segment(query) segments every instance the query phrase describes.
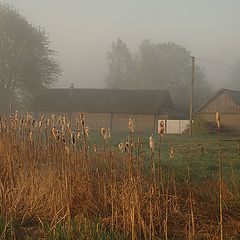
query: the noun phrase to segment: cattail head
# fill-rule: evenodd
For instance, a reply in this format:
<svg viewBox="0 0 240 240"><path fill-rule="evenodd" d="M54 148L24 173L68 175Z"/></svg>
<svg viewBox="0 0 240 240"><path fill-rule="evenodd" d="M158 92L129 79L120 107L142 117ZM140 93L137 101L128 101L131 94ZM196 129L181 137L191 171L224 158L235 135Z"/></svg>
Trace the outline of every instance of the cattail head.
<svg viewBox="0 0 240 240"><path fill-rule="evenodd" d="M50 122L50 118L48 118L46 124L48 127L49 127L51 123Z"/></svg>
<svg viewBox="0 0 240 240"><path fill-rule="evenodd" d="M81 131L78 127L77 134L77 139L80 140L81 138Z"/></svg>
<svg viewBox="0 0 240 240"><path fill-rule="evenodd" d="M56 138L56 136L57 130L55 126L53 126L52 129L52 131L51 131L54 138Z"/></svg>
<svg viewBox="0 0 240 240"><path fill-rule="evenodd" d="M83 114L81 112L80 117L80 119L82 127L84 128L85 124L85 119Z"/></svg>
<svg viewBox="0 0 240 240"><path fill-rule="evenodd" d="M149 139L149 145L151 152L155 152L154 151L155 144L153 135L151 135Z"/></svg>
<svg viewBox="0 0 240 240"><path fill-rule="evenodd" d="M65 151L67 155L70 155L70 150L68 146L65 146Z"/></svg>
<svg viewBox="0 0 240 240"><path fill-rule="evenodd" d="M102 136L104 140L106 140L110 139L111 135L110 134L110 129L109 128L107 129L103 127L102 127L100 131Z"/></svg>
<svg viewBox="0 0 240 240"><path fill-rule="evenodd" d="M174 158L175 153L175 149L171 146L169 150L169 158L172 159Z"/></svg>
<svg viewBox="0 0 240 240"><path fill-rule="evenodd" d="M130 144L129 139L126 139L125 146L125 152L129 152L130 150Z"/></svg>
<svg viewBox="0 0 240 240"><path fill-rule="evenodd" d="M71 137L71 141L73 145L76 143L75 137L75 133L73 132L72 131Z"/></svg>
<svg viewBox="0 0 240 240"><path fill-rule="evenodd" d="M70 133L71 132L70 123L68 123L67 126L67 131Z"/></svg>
<svg viewBox="0 0 240 240"><path fill-rule="evenodd" d="M93 150L96 154L97 152L97 145L95 143L93 146Z"/></svg>
<svg viewBox="0 0 240 240"><path fill-rule="evenodd" d="M164 121L160 121L160 125L158 131L158 132L162 137L164 134L165 130Z"/></svg>
<svg viewBox="0 0 240 240"><path fill-rule="evenodd" d="M119 150L123 153L125 150L125 144L121 141L119 145L118 144Z"/></svg>
<svg viewBox="0 0 240 240"><path fill-rule="evenodd" d="M65 134L63 132L61 135L61 140L63 143L67 143L66 142Z"/></svg>
<svg viewBox="0 0 240 240"><path fill-rule="evenodd" d="M57 142L61 141L60 140L60 134L58 129L56 132L56 133L55 137Z"/></svg>
<svg viewBox="0 0 240 240"><path fill-rule="evenodd" d="M16 111L15 114L15 121L18 122L18 111Z"/></svg>
<svg viewBox="0 0 240 240"><path fill-rule="evenodd" d="M85 135L88 139L89 135L89 130L90 130L88 126L86 126L84 130L85 130Z"/></svg>
<svg viewBox="0 0 240 240"><path fill-rule="evenodd" d="M134 123L132 118L129 118L128 125L128 127L131 133L132 132L133 134L134 130Z"/></svg>
<svg viewBox="0 0 240 240"><path fill-rule="evenodd" d="M33 140L33 134L32 130L29 134L29 140L32 144Z"/></svg>
<svg viewBox="0 0 240 240"><path fill-rule="evenodd" d="M218 129L220 129L221 123L221 117L219 112L216 112L216 121Z"/></svg>

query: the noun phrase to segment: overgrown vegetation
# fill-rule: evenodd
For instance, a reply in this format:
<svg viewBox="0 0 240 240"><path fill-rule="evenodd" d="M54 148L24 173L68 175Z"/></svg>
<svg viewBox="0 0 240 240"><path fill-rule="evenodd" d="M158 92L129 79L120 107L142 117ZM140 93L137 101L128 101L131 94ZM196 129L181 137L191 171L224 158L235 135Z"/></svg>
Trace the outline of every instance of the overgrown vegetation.
<svg viewBox="0 0 240 240"><path fill-rule="evenodd" d="M42 117L38 121L29 114L20 118L16 112L15 116L0 118L0 202L1 206L0 233L2 239L216 239L220 238L219 209L219 170L218 166L219 152L219 147L216 135L206 139L194 138L191 142L187 137L167 136L162 136L162 131L159 136L138 137L134 132L134 123L129 121L129 135L117 144L107 129L101 128L99 140L93 136L85 121L84 116L80 115L75 125L71 125L68 119L60 116ZM230 144L224 144L220 152L223 162L223 183L222 187L223 209L223 229L224 239L238 239L240 235L239 201L240 197L239 166L239 158L236 145Z"/></svg>

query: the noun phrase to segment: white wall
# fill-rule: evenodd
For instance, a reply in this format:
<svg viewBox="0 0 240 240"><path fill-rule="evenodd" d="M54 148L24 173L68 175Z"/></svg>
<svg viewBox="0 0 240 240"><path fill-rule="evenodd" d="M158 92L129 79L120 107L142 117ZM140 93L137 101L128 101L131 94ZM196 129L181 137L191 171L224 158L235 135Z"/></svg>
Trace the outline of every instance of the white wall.
<svg viewBox="0 0 240 240"><path fill-rule="evenodd" d="M158 122L158 129L160 125L160 122L163 121L164 121L165 125L165 133L168 134L182 134L187 128L189 124L189 120L160 120Z"/></svg>

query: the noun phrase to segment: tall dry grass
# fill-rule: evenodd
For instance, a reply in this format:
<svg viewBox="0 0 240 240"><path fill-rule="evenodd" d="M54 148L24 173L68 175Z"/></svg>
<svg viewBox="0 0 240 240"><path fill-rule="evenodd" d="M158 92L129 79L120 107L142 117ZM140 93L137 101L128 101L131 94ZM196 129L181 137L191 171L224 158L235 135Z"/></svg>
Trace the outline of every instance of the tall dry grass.
<svg viewBox="0 0 240 240"><path fill-rule="evenodd" d="M48 118L43 116L37 121L29 113L22 117L17 115L9 117L0 117L0 198L2 222L0 227L2 239L21 239L30 234L35 239L48 239L50 235L55 239L78 239L77 234L88 231L89 220L96 222L95 229L97 233L101 230L114 232L126 239L219 239L222 232L219 223L219 182L215 179L210 179L196 185L192 185L190 164L188 164L188 179L184 182L176 182L174 170L170 168L164 172L161 167L161 144L163 133L159 134L158 153L155 160L154 135L149 138L150 155L144 154L142 140L135 137L133 121L129 122L130 135L126 141L122 141L118 148L113 149L109 144L110 131L103 128L100 132L103 138L103 146L90 145L89 139L92 135L82 114L73 127L65 117L53 116ZM240 227L239 204L240 192L239 183L233 182L234 188L229 189L227 185L221 184L221 194L226 208L222 217L225 237L240 235ZM59 238L59 229L64 229L67 238ZM173 146L169 146L170 152L169 161L173 160L174 150ZM90 239L90 231L81 239ZM189 154L187 162L191 161ZM101 239L97 234L95 239Z"/></svg>

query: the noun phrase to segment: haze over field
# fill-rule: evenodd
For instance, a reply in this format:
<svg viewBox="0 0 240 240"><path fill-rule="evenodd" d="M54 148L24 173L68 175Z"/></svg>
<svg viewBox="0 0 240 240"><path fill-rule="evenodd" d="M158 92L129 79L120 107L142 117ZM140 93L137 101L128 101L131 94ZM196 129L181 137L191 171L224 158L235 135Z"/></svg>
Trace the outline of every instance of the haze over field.
<svg viewBox="0 0 240 240"><path fill-rule="evenodd" d="M149 1L139 0L134 0L130 1L126 0L118 1L109 0L95 1L84 1L30 0L9 0L8 3L13 5L19 9L20 13L35 25L44 27L49 34L51 42L51 46L59 52L58 57L62 63L64 72L57 86L60 87L68 87L72 82L77 87L99 88L104 87L104 81L108 71L106 55L110 48L112 42L119 38L126 42L129 48L132 52L136 51L139 44L145 39L149 39L154 43L166 42L171 41L184 46L196 57L234 65L240 57L240 34L239 29L240 17L239 13L240 5L240 1L236 0L214 0L210 1L206 0L199 1L193 0L175 0L169 1L165 0L153 0ZM231 69L222 65L218 65L198 60L197 63L205 67L206 79L217 87L225 86L230 77Z"/></svg>

